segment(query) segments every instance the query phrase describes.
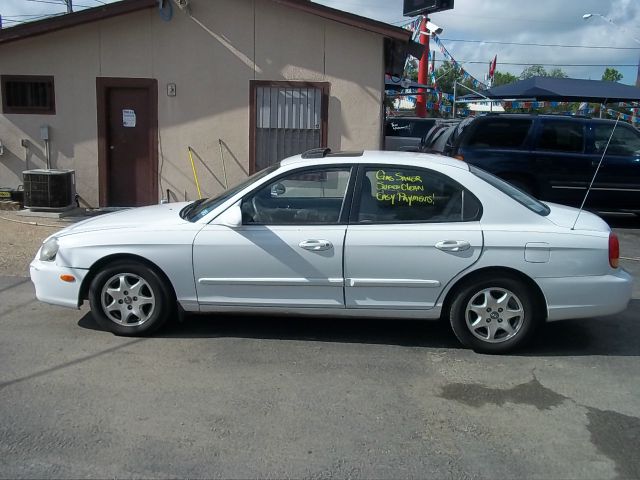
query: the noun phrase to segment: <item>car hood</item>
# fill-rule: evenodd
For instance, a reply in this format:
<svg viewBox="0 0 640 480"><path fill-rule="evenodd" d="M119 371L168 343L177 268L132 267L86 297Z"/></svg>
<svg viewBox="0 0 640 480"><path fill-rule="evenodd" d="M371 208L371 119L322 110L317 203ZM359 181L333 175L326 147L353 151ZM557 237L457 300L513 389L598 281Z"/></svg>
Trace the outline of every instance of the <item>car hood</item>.
<svg viewBox="0 0 640 480"><path fill-rule="evenodd" d="M75 234L95 231L128 228L144 228L152 225L155 230L163 226L176 225L188 222L180 217L179 212L191 202L180 202L127 209L107 214L97 216L77 223L66 228L55 234L57 237Z"/></svg>
<svg viewBox="0 0 640 480"><path fill-rule="evenodd" d="M547 219L557 225L562 227L571 228L575 225L575 229L579 230L594 231L609 232L610 228L606 222L596 215L588 211L582 210L578 218L579 209L563 205L545 202L546 205L551 209Z"/></svg>

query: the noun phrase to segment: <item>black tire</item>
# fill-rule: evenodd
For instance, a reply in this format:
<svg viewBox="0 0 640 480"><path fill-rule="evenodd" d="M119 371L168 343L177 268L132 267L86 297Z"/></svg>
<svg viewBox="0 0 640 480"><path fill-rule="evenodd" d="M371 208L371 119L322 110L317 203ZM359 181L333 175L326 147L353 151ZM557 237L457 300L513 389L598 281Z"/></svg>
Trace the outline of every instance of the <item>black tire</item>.
<svg viewBox="0 0 640 480"><path fill-rule="evenodd" d="M116 261L103 269L96 275L91 283L89 291L89 298L92 314L97 323L103 328L119 336L144 336L149 335L161 328L176 311L176 304L173 292L160 275L154 270L141 263L133 261Z"/></svg>
<svg viewBox="0 0 640 480"><path fill-rule="evenodd" d="M533 336L537 327L541 323L542 311L526 284L517 278L509 275L485 276L467 282L460 287L450 309L450 322L455 335L463 345L481 353L505 353L525 345ZM503 294L508 295L501 305L496 302ZM518 314L519 309L522 313Z"/></svg>

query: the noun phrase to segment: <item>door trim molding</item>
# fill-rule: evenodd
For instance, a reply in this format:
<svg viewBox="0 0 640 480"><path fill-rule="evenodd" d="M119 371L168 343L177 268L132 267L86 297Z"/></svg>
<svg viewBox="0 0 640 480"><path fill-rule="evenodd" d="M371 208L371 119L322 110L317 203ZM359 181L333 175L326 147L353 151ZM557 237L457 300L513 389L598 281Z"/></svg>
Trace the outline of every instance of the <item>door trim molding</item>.
<svg viewBox="0 0 640 480"><path fill-rule="evenodd" d="M148 90L150 102L149 109L149 131L148 142L150 159L152 167L151 175L154 180L151 190L157 201L158 195L158 84L157 79L139 78L96 77L97 119L98 145L98 184L99 206L104 207L109 206L108 163L108 147L107 143L108 123L107 115L108 111L107 101L108 97L108 90L112 88L143 88Z"/></svg>
<svg viewBox="0 0 640 480"><path fill-rule="evenodd" d="M330 82L284 81L250 80L250 88L249 115L250 119L249 132L249 173L250 175L256 172L256 127L257 123L256 112L256 107L257 87L305 88L317 88L321 90L321 125L320 138L321 148L326 148L328 141L328 124L330 89Z"/></svg>

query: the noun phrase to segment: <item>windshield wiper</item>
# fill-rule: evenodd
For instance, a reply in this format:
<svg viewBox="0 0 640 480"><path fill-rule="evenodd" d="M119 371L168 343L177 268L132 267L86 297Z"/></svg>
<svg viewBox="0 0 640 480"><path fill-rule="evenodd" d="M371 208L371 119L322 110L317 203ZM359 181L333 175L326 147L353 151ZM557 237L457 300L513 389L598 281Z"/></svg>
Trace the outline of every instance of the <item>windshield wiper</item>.
<svg viewBox="0 0 640 480"><path fill-rule="evenodd" d="M184 219L188 218L187 217L195 208L206 200L205 198L201 198L201 199L196 200L183 208L180 213L180 217Z"/></svg>

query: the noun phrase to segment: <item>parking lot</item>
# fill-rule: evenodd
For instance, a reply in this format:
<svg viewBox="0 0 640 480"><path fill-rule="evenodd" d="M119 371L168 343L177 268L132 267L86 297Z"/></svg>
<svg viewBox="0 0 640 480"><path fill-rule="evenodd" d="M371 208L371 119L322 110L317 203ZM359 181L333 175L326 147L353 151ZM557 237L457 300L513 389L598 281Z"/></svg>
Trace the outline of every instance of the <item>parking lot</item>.
<svg viewBox="0 0 640 480"><path fill-rule="evenodd" d="M635 285L634 298L626 312L613 317L561 322L545 326L532 345L512 356L486 356L461 348L446 324L385 320L318 319L193 316L152 338L120 338L100 330L85 307L79 312L37 303L30 280L14 274L0 278L0 478L150 477L237 478L262 477L331 478L565 478L596 479L640 477L640 321L640 285ZM640 279L640 231L636 218L607 218L620 235L624 267Z"/></svg>

